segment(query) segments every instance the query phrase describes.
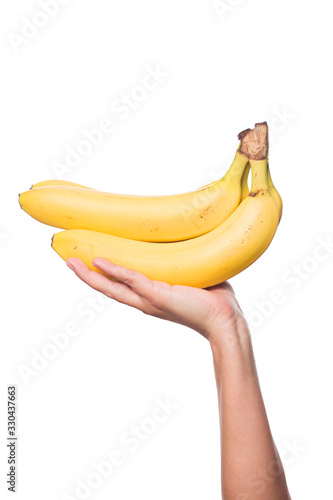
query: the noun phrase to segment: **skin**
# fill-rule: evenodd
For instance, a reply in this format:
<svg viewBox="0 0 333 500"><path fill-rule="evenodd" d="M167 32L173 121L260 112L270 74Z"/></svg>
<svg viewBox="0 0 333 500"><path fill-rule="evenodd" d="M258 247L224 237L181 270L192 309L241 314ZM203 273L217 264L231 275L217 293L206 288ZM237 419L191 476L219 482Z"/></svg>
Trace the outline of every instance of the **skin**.
<svg viewBox="0 0 333 500"><path fill-rule="evenodd" d="M222 500L291 500L288 490L282 464L272 436L260 388L253 352L249 328L231 286L228 282L206 289L182 286L172 286L163 282L153 281L142 274L114 264L103 258L98 258L93 261L93 265L117 281L112 281L102 274L92 271L78 258L69 258L66 263L79 278L96 290L121 303L134 307L147 314L184 325L198 332L208 340L212 351L218 395L221 434Z"/></svg>

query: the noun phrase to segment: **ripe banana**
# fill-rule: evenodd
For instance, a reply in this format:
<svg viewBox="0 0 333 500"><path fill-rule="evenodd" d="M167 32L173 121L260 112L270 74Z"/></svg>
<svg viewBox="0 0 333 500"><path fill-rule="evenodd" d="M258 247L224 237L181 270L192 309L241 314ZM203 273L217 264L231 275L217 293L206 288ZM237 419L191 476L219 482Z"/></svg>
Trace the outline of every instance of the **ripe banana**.
<svg viewBox="0 0 333 500"><path fill-rule="evenodd" d="M283 204L282 199L279 193L273 183L271 176L269 165L268 166L268 185L271 193L278 208L279 214L279 220L281 219L283 210Z"/></svg>
<svg viewBox="0 0 333 500"><path fill-rule="evenodd" d="M241 181L241 198L240 202L241 202L248 196L249 192L248 182L248 178L250 170L250 163L248 162L245 168Z"/></svg>
<svg viewBox="0 0 333 500"><path fill-rule="evenodd" d="M64 187L74 187L92 190L93 189L79 184L68 181L62 180L48 180L33 184L30 189L35 189L39 187L49 187L53 186ZM248 182L248 178L250 170L250 165L248 161L241 179L241 195L240 202L245 199L249 192ZM275 198L276 192L278 197L275 201L277 202L281 200L280 196L275 189L271 179L270 172L268 166L268 180L270 188L272 192L273 197ZM219 181L214 181L197 189L202 189L212 185ZM272 191L274 187L275 192Z"/></svg>
<svg viewBox="0 0 333 500"><path fill-rule="evenodd" d="M267 171L268 185L272 196L278 208L279 214L279 220L282 216L283 206L282 199L279 193L273 183L271 176L269 165L267 165ZM248 182L248 177L250 169L250 164L248 163L244 171L241 182L242 188L241 201L243 201L249 193Z"/></svg>
<svg viewBox="0 0 333 500"><path fill-rule="evenodd" d="M241 178L249 158L238 149L229 169L223 178L195 191L178 195L164 196L136 196L105 193L91 189L63 186L38 186L21 194L19 200L21 207L31 216L39 221L52 226L67 229L88 229L137 240L161 242L185 240L209 232L223 222L232 214L239 204L241 196Z"/></svg>
<svg viewBox="0 0 333 500"><path fill-rule="evenodd" d="M81 185L73 182L62 180L57 180L51 179L53 180L48 180L39 182L32 185L30 189L35 189L41 187L68 187L85 189L97 191L96 189ZM209 183L198 188L198 190L212 185L218 182L219 181L213 181Z"/></svg>
<svg viewBox="0 0 333 500"><path fill-rule="evenodd" d="M250 160L252 180L250 193L226 221L211 231L201 236L184 241L164 243L156 243L131 240L88 230L77 229L60 232L53 236L52 248L66 261L69 257L79 257L93 270L101 272L92 265L92 260L96 257L103 257L115 263L143 273L152 279L164 281L174 285L185 285L204 288L218 284L239 273L253 263L268 247L276 231L279 221L278 209L269 189L267 175L267 160Z"/></svg>
<svg viewBox="0 0 333 500"><path fill-rule="evenodd" d="M43 181L33 184L30 189L33 189L41 187L49 187L53 186L62 187L70 187L86 189L91 189L91 188L75 183L69 181L61 180L45 180L47 181Z"/></svg>

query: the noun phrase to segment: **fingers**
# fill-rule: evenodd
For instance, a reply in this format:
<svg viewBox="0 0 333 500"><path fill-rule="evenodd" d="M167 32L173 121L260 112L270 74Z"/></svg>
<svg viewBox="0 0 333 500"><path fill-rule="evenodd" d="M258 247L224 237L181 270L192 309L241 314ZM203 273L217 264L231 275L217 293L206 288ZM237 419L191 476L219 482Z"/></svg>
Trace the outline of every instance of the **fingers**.
<svg viewBox="0 0 333 500"><path fill-rule="evenodd" d="M125 267L117 265L103 258L95 258L93 261L93 265L99 269L113 278L129 287L140 296L148 297L153 287L153 283L150 279L140 272L134 271Z"/></svg>
<svg viewBox="0 0 333 500"><path fill-rule="evenodd" d="M234 295L235 295L235 292L233 288L229 282L227 281L226 281L222 284L223 286L223 287Z"/></svg>
<svg viewBox="0 0 333 500"><path fill-rule="evenodd" d="M225 290L232 293L234 296L235 294L234 289L228 281L226 281L224 282L219 284L211 287L206 288L206 290L210 291L217 290Z"/></svg>
<svg viewBox="0 0 333 500"><path fill-rule="evenodd" d="M142 302L139 296L127 285L123 283L111 281L109 278L97 272L90 270L86 264L79 259L75 258L69 258L66 263L70 269L74 271L77 276L83 281L94 289L117 301L131 306L141 310L142 306Z"/></svg>

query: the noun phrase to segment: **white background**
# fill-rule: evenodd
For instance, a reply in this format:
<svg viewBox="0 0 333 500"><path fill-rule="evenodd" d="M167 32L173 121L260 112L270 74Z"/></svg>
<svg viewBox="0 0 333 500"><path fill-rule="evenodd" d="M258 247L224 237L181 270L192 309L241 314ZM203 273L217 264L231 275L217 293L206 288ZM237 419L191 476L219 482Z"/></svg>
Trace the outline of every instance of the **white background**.
<svg viewBox="0 0 333 500"><path fill-rule="evenodd" d="M250 268L231 281L252 326L254 347L260 380L272 431L283 459L292 500L333 499L331 472L332 428L332 281L333 255L323 248L317 255L318 241L333 239L331 198L333 175L330 140L332 136L331 6L329 1L224 0L225 11L215 8L213 0L182 0L64 1L52 19L41 15L41 1L8 1L1 3L1 217L0 221L1 293L1 372L0 423L1 497L12 498L6 491L6 388L11 382L18 385L18 499L51 500L74 498L76 485L94 472L93 462L105 461L114 449L123 452L123 463L85 498L220 499L220 457L218 412L211 354L207 341L186 328L152 318L111 301L95 309L86 301L100 296L77 279L49 246L54 229L37 223L18 208L17 194L28 189L32 183L55 177L54 162L64 163L67 147L76 147L86 130L95 129L104 118L114 119L116 129L62 178L112 192L140 194L168 194L192 190L223 175L237 148L237 132L266 119L271 127L270 161L272 177L284 200L284 214L275 239L266 253ZM168 398L178 408L133 452L120 441L123 434L152 415L158 400ZM111 108L112 103L141 84L149 66L168 74L123 121ZM81 331L39 371L24 380L19 366L32 367L34 352L43 353L52 333L62 332L73 321ZM19 39L29 19L46 25L33 31L30 39ZM280 289L281 303L273 305L269 297L275 289Z"/></svg>

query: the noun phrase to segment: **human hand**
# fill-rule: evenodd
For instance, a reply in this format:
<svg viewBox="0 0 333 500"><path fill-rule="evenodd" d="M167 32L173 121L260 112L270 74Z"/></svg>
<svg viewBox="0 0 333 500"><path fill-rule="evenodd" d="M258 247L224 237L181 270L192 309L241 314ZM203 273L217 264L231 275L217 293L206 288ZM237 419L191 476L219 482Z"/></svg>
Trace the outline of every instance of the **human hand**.
<svg viewBox="0 0 333 500"><path fill-rule="evenodd" d="M114 264L103 258L97 258L93 259L93 265L106 275L91 270L79 258L69 258L66 262L69 268L73 270L79 278L94 289L119 302L133 307L147 314L187 326L197 331L209 340L214 333L222 330L228 326L234 326L242 313L231 285L227 282L205 289L179 285L171 285L164 282L151 280L141 273ZM114 281L110 280L107 276L111 277Z"/></svg>

